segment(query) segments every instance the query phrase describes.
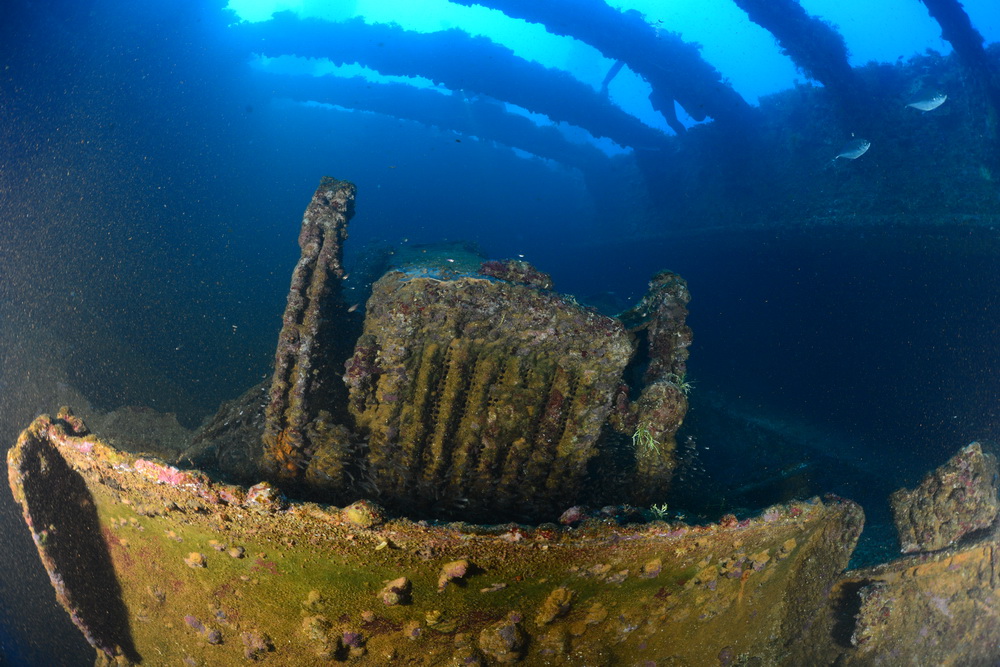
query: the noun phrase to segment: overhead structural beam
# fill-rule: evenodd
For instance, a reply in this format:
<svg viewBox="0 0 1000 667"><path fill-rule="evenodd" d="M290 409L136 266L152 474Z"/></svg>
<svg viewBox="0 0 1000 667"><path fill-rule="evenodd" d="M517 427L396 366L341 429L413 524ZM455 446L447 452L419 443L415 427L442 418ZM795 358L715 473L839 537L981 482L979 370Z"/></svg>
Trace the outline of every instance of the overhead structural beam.
<svg viewBox="0 0 1000 667"><path fill-rule="evenodd" d="M377 113L395 118L414 121L427 125L515 148L584 172L610 168L610 159L594 146L569 142L555 127L537 125L527 118L507 111L502 104L490 99L470 98L458 93L444 94L431 90L423 90L404 84L371 82L360 77L349 78L333 76L311 77L261 72L259 76L263 84L276 96L303 102L310 101L340 106L347 109Z"/></svg>
<svg viewBox="0 0 1000 667"><path fill-rule="evenodd" d="M572 37L591 45L608 58L626 63L631 70L645 79L654 90L649 100L673 127L677 122L673 106L675 100L695 121L710 117L724 123L742 123L750 117L752 108L722 77L718 71L701 57L699 46L683 40L675 33L655 29L635 10L621 11L611 7L601 0L452 0L456 5L478 5L498 10L511 17L541 24L552 34Z"/></svg>
<svg viewBox="0 0 1000 667"><path fill-rule="evenodd" d="M360 63L384 75L421 76L455 91L486 95L544 115L556 122L562 121L584 128L597 137L607 137L621 145L635 148L654 149L664 146L666 135L646 125L567 73L517 57L511 50L496 44L484 37L473 37L457 29L428 33L407 31L395 25L368 25L361 18L335 23L312 19L302 19L289 12L281 12L268 22L238 24L232 27L233 34L249 50L269 56L290 55L327 59L336 64Z"/></svg>
<svg viewBox="0 0 1000 667"><path fill-rule="evenodd" d="M767 30L775 37L783 54L789 57L804 74L821 83L833 96L837 105L852 116L857 114L863 86L849 63L848 52L844 39L829 23L817 17L807 14L797 0L733 0L753 22Z"/></svg>
<svg viewBox="0 0 1000 667"><path fill-rule="evenodd" d="M989 128L994 141L1000 140L1000 70L987 54L984 47L984 38L972 24L961 3L957 0L921 0L931 15L942 28L942 37L951 44L963 65L972 75L981 87L989 106L990 117Z"/></svg>
<svg viewBox="0 0 1000 667"><path fill-rule="evenodd" d="M524 116L508 112L502 104L490 99L470 98L458 93L448 95L403 84L370 82L360 77L347 78L334 76L310 77L259 72L258 77L262 85L276 96L304 102L309 101L336 105L347 109L381 114L394 118L408 120L492 142L507 148L518 149L580 171L599 216L612 218L619 209L628 176L602 151L590 144L580 144L569 141L553 126L539 126Z"/></svg>

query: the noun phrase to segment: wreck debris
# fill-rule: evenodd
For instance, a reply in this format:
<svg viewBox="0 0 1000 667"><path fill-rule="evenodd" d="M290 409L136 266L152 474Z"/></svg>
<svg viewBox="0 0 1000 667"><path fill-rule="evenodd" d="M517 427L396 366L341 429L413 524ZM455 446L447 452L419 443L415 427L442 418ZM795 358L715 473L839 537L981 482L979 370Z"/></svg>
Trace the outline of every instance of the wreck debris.
<svg viewBox="0 0 1000 667"><path fill-rule="evenodd" d="M690 386L686 374L688 350L692 340L692 333L686 322L690 293L684 280L675 273L664 271L653 277L646 294L636 306L619 317L631 333L644 333L648 365L643 378L643 388L637 401L615 416L615 424L619 430L632 436L636 446L635 501L644 504L657 500L665 491L675 466L676 434L687 412Z"/></svg>
<svg viewBox="0 0 1000 667"><path fill-rule="evenodd" d="M856 123L863 106L859 103L864 86L850 65L847 48L843 38L830 24L814 16L810 16L796 0L734 0L752 21L772 33L780 46L783 54L789 56L805 75L821 83L831 94L845 116L845 122Z"/></svg>
<svg viewBox="0 0 1000 667"><path fill-rule="evenodd" d="M587 654L615 664L639 664L665 654L680 662L697 662L707 654L731 662L738 654L762 664L994 663L1000 630L993 599L999 590L996 524L980 532L977 541L841 574L861 530L862 516L856 505L836 499L771 507L755 520L730 517L711 527L658 523L626 528L583 518L580 528L523 529L516 541L482 528L389 520L361 539L340 510L293 501L282 514L265 513L248 504L246 490L212 482L196 471L152 477L150 466L170 467L115 450L93 435L74 435L73 424L41 416L21 436L8 455L10 482L60 602L106 661L135 662L150 654L178 661L191 654L210 666L273 656L284 665L313 664L317 655L478 660L558 660ZM939 480L989 468L977 446L969 446L933 477ZM467 575L473 561L491 586L454 586L439 595L442 576ZM252 558L234 559L213 551L220 532L249 547ZM208 566L191 568L183 561L195 547ZM371 545L391 541L399 548L374 550Z"/></svg>
<svg viewBox="0 0 1000 667"><path fill-rule="evenodd" d="M552 278L523 260L487 260L466 249L416 253L376 282L366 306L363 328L352 349L347 346L357 335L336 328L337 278L354 189L349 183L324 178L304 217L300 241L302 256L294 272L271 387L257 386L228 404L196 434L182 460L217 470L231 480L250 485L265 476L285 489L322 501L347 504L364 497L407 515L482 521L555 519L568 507L602 491L587 486L588 462L602 451L633 481L622 500L644 503L663 496L674 468L675 435L687 411L686 361L692 333L685 323L690 295L683 279L667 271L655 276L643 301L619 320L580 306L574 299L552 291ZM262 509L283 510L279 489L253 484L251 496ZM648 365L630 403L625 371L636 364ZM609 424L640 445L620 457L621 438L609 437ZM347 510L363 528L362 505Z"/></svg>
<svg viewBox="0 0 1000 667"><path fill-rule="evenodd" d="M641 664L665 655L692 664L731 645L762 664L775 664L811 623L854 548L863 518L853 503L811 501L771 508L771 520L749 519L728 527L657 524L622 526L596 519L577 528L524 529L515 544L496 532L454 523L433 526L396 518L362 535L334 508L293 501L282 514L264 513L245 503L246 491L195 475L158 482L136 468L139 457L114 450L94 435L73 436L65 424L42 416L27 429L9 455L11 484L60 599L96 649L121 661L179 663L189 656L205 665L233 665L252 658L289 666L314 664L321 652L342 659L353 655L382 665L391 654L400 662L427 660L444 663L477 655L490 660L566 661L577 655L602 655L613 664ZM438 593L441 574L469 576L473 562L489 587L453 585ZM225 541L246 545L248 558L234 559L210 546ZM208 567L189 568L182 559L195 548L205 559ZM155 505L179 508L141 515L134 508ZM376 550L372 546L388 539L400 548ZM89 592L100 594L100 605L87 604ZM77 524L84 507L93 521ZM107 576L92 567L103 559Z"/></svg>
<svg viewBox="0 0 1000 667"><path fill-rule="evenodd" d="M606 507L593 519L577 506L562 516L573 527L473 526L388 518L374 502L360 501L344 509L286 500L272 481L244 488L109 446L66 408L56 416L35 419L8 454L9 481L58 598L106 665L162 661L230 665L243 658L293 666L328 659L476 664L513 661L642 664L665 657L681 665L715 659L724 664L994 663L999 642L996 462L974 442L916 489L898 493L903 543L934 551L841 575L864 521L857 505L835 498L774 506L755 519L726 515L714 526L663 522L623 527L612 521L620 508ZM400 423L426 435L415 474L451 479L436 457L456 440L434 440L440 423L457 430L476 409L501 415L511 406L528 405L538 424L580 429L582 443L606 422L641 426L656 449L668 436L686 387L688 288L676 274L659 273L641 304L618 320L597 317L550 290L549 278L523 262L483 265L479 273L437 274L429 267L387 273L371 322L396 312L396 334L368 327L358 344L363 363L347 367L352 411L361 416L370 408L461 391L468 395L430 413L433 429L416 419ZM357 433L333 420L345 417L318 391L304 422L306 481L328 442L353 442ZM642 339L646 370L639 400L630 405L616 354L634 362L629 332ZM509 443L525 463L524 475L565 453L543 437L538 454L523 435ZM416 378L438 376L427 392L405 392L409 358L384 366L401 345L416 351ZM302 359L290 353L290 366L318 369L314 377L325 382L333 370L318 344ZM524 339L502 329L511 312L521 317ZM580 382L584 392L563 390L592 366L599 377ZM611 347L578 344L596 331L612 341ZM490 396L484 376L505 390L495 401L467 398ZM506 384L507 368L525 369L527 380ZM588 409L554 416L568 403ZM295 393L287 386L281 395L291 404ZM254 418L237 426L253 433ZM384 345L371 357L365 346ZM404 450L388 446L387 458ZM381 384L394 372L396 384Z"/></svg>
<svg viewBox="0 0 1000 667"><path fill-rule="evenodd" d="M368 24L360 17L338 22L299 17L291 12L279 12L266 22L234 24L231 29L253 52L275 57L290 54L306 57L327 59L339 64L358 63L386 75L425 77L451 90L489 96L547 116L554 122L567 122L586 130L596 137L607 137L623 146L656 148L664 146L665 134L646 125L571 75L517 56L513 51L482 36L471 36L458 28L425 33L408 30L394 24ZM701 59L693 45L687 45L702 67L709 67L716 77L710 84L722 88L721 76ZM731 88L725 85L724 91L746 108L750 106ZM456 63L473 63L474 67L457 67ZM382 48L386 44L394 44L397 48ZM438 57L443 53L449 54L449 58Z"/></svg>
<svg viewBox="0 0 1000 667"><path fill-rule="evenodd" d="M988 104L988 115L987 130L994 144L1000 139L1000 69L984 48L985 41L981 33L973 26L969 17L959 0L921 0L930 14L942 28L942 37L952 45L961 62L979 85Z"/></svg>
<svg viewBox="0 0 1000 667"><path fill-rule="evenodd" d="M685 282L673 273L658 274L649 293L631 315L631 335L620 321L582 307L572 298L553 292L551 277L522 260L489 261L466 250L449 249L446 255L423 252L375 282L361 333L352 349L346 346L357 334L347 335L322 313L335 314L341 240L346 237L347 207L332 203L331 187L354 193L345 183L325 178L305 215L301 237L302 255L294 274L270 388L260 385L228 404L197 433L181 460L214 469L230 480L250 485L264 476L282 488L322 501L348 504L362 497L412 515L495 521L555 518L568 506L583 500L588 463L600 449L620 446L604 437L609 416L617 428L642 426L656 444L654 456L643 452L625 474L635 476L634 495L638 500L664 493L673 467L674 435L687 411L685 365L691 334L685 323L688 294ZM643 363L651 362L635 406L623 392L625 371L635 355L634 333L644 339ZM279 491L254 484L252 495L259 506L283 509Z"/></svg>
<svg viewBox="0 0 1000 667"><path fill-rule="evenodd" d="M998 498L998 468L995 456L983 452L980 443L974 442L961 450L943 465L928 474L916 489L898 489L890 498L893 514L903 553L936 551L956 543L969 533L989 527L996 519L1000 505Z"/></svg>
<svg viewBox="0 0 1000 667"><path fill-rule="evenodd" d="M875 664L994 664L998 658L997 647L1000 642L1000 614L994 603L1000 591L999 527L997 523L997 464L994 455L983 453L979 443L971 443L926 477L916 490L899 489L890 499L904 552L922 552L884 564L848 571L832 589L827 607L810 630L812 638L801 642L789 655L786 664L870 665Z"/></svg>
<svg viewBox="0 0 1000 667"><path fill-rule="evenodd" d="M344 274L342 263L343 243L347 237L347 224L352 216L356 189L352 183L324 177L305 212L299 239L302 254L294 270L275 357L275 369L269 393L263 437L264 451L263 466L279 479L296 480L301 478L315 449L306 427L319 416L319 410L329 404L336 395L334 388L323 383L321 379L330 375L324 364L335 349L324 349L323 324L335 311L337 293Z"/></svg>
<svg viewBox="0 0 1000 667"><path fill-rule="evenodd" d="M649 83L653 90L650 100L654 108L661 113L675 132L682 135L685 128L677 121L674 100L697 122L709 117L725 123L742 127L752 116L752 107L728 84L714 67L703 59L696 44L685 42L679 35L650 26L639 12L632 10L623 12L600 0L552 0L545 2L530 0L455 0L458 4L483 6L502 11L510 17L543 24L553 34L568 36L593 46L609 59L623 62Z"/></svg>
<svg viewBox="0 0 1000 667"><path fill-rule="evenodd" d="M138 653L129 631L129 611L124 601L116 565L108 552L100 512L85 481L60 453L49 432L69 437L78 432L85 433L87 429L77 419L63 420L73 414L64 407L55 421L42 415L21 435L17 444L8 451L8 475L14 498L21 505L24 517L59 601L91 646L106 657L121 656L136 662ZM81 455L92 448L86 441L79 441ZM145 483L155 484L139 474Z"/></svg>
<svg viewBox="0 0 1000 667"><path fill-rule="evenodd" d="M998 656L996 647L1000 641L1000 618L994 602L1000 590L1000 582L995 575L998 564L997 544L1000 536L994 528L982 540L963 548L949 548L929 554L919 554L876 566L847 572L831 591L828 609L816 619L812 641L802 641L787 664L859 665L890 664L994 664Z"/></svg>
<svg viewBox="0 0 1000 667"><path fill-rule="evenodd" d="M577 505L556 525L487 527L393 519L371 500L360 500L343 509L287 500L275 483L264 481L245 488L214 482L207 474L113 449L64 408L56 418L38 417L8 453L9 482L61 603L103 660L134 664L153 654L222 665L274 656L283 665L313 664L316 659L425 659L479 663L579 658L598 663L640 664L666 654L680 662L696 662L708 654L728 664L741 657L764 664L862 664L911 657L986 661L999 640L993 598L998 590L997 463L974 442L913 490L892 497L904 549L934 551L841 575L863 525L860 508L837 498L771 507L756 519L725 515L714 525L694 527L660 521L625 528L613 522L624 508L607 506L592 518ZM418 513L460 503L478 517L501 510L528 515L550 510L578 494L584 468L612 426L639 445L634 478L654 492L670 479L674 435L687 407L688 287L676 273L658 273L640 304L617 319L601 316L552 291L550 278L524 262L465 263L412 266L388 272L375 286L361 335L347 366L341 407L327 385L335 372L321 328L297 326L323 310L297 295L313 297L327 289L322 275L311 292L297 270L282 338L266 417L286 418L276 439L250 438L244 448L270 442L264 461L299 462L284 475L265 465L256 469L307 488L320 461L327 481L364 463L385 491L377 498ZM303 258L339 253L346 218L331 243L303 244ZM623 380L628 365L645 371L634 403ZM234 425L238 433L270 432L252 416ZM225 406L225 414L246 410L250 399ZM228 433L215 421L211 433Z"/></svg>

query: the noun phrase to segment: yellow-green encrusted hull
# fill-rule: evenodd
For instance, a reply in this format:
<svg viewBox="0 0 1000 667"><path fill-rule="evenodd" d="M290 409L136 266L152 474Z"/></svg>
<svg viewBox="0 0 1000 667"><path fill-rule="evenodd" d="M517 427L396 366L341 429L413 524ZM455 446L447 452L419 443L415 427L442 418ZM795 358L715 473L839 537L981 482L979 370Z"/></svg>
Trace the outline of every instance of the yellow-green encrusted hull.
<svg viewBox="0 0 1000 667"><path fill-rule="evenodd" d="M198 471L184 471L112 449L72 421L39 416L9 453L10 482L60 599L104 661L227 666L255 661L285 666L348 660L361 664L539 664L596 665L733 664L749 658L779 664L803 632L846 565L864 521L859 507L849 502L808 502L772 508L754 520L696 527L661 522L625 527L592 521L579 528L442 525L383 519L375 507L362 503L343 509L307 503L286 503L265 487L246 489L214 483Z"/></svg>

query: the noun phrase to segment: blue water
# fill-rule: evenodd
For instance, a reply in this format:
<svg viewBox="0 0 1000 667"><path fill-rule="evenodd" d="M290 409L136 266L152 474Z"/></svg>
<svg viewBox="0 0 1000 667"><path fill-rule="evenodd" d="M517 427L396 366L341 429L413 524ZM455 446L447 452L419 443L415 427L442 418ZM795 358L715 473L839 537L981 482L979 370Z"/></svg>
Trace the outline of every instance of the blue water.
<svg viewBox="0 0 1000 667"><path fill-rule="evenodd" d="M236 14L214 0L138 3L111 0L8 0L0 5L0 354L0 388L21 388L49 364L30 356L24 340L52 340L64 381L101 409L140 404L175 414L189 428L269 374L303 209L322 175L351 180L359 189L347 255L348 267L361 269L379 248L446 241L473 241L496 258L523 257L554 277L556 289L586 299L600 292L624 308L642 296L649 277L664 267L684 275L692 291L690 376L696 387L687 433L697 453L699 483L739 486L767 467L759 453L716 439L697 394L724 397L726 405L791 430L819 434L790 464L817 465L797 493L835 492L861 502L869 516L876 553L891 555L885 498L973 440L998 438L1000 284L992 241L973 253L960 226L908 242L859 230L830 235L762 226L740 228L740 219L677 218L673 201L634 196L639 169L632 148L565 127L581 161L542 159L503 144L483 117L436 125L412 119L412 112L438 113L406 97L412 89L436 94L434 84L372 75L336 99L307 99L325 90L311 75L317 64L288 60L263 64ZM12 500L0 492L5 541L0 579L0 644L6 664L90 664L92 653L58 607ZM703 53L749 102L806 80L759 27L722 0L697 12L694 3L628 5L647 11L650 21L705 45ZM890 64L928 49L950 51L920 3L902 3L888 35L863 4L814 1L802 6L839 24L856 67L874 58ZM596 90L611 61L583 45L517 36L539 29L453 8L456 14L399 14L425 31L457 27L484 33ZM672 133L649 105L642 79L627 72L610 89L622 112L665 138ZM0 424L6 447L34 410L55 410L59 404L22 402L8 395ZM988 43L1000 39L1000 11L985 0L965 4ZM476 64L451 63L467 90L448 92L461 105L500 105L478 97ZM977 221L1000 217L1000 197L986 194L973 206ZM818 166L810 181L828 188L850 182L849 171L822 172ZM757 154L735 141L686 150L747 151L745 169L756 170ZM710 200L719 194L697 189L715 175L700 173L684 197ZM963 178L996 190L994 177L972 165ZM339 19L365 12L361 1L336 6ZM939 135L957 131L956 112L934 127ZM376 44L404 60L408 41ZM348 300L364 301L367 284L355 279ZM610 164L603 182L586 169ZM354 110L377 98L380 112ZM294 43L297 35L274 33L273 40ZM707 515L708 499L687 498ZM776 204L759 192L762 207Z"/></svg>

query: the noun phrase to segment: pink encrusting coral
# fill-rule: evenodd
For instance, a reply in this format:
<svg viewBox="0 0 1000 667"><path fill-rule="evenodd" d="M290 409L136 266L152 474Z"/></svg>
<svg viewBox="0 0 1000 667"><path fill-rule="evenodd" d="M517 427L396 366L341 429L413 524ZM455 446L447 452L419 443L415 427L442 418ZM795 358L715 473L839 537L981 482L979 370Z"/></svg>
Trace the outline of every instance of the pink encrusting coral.
<svg viewBox="0 0 1000 667"><path fill-rule="evenodd" d="M154 482L177 487L185 487L190 488L203 498L214 504L220 503L220 495L211 488L212 486L207 477L199 471L184 471L169 465L145 459L137 459L133 465L136 470ZM234 499L239 497L238 495L230 494Z"/></svg>
<svg viewBox="0 0 1000 667"><path fill-rule="evenodd" d="M200 482L195 476L188 472L182 471L175 467L144 459L139 459L134 463L134 468L139 472L156 482L176 486L184 486L186 485L195 486Z"/></svg>

